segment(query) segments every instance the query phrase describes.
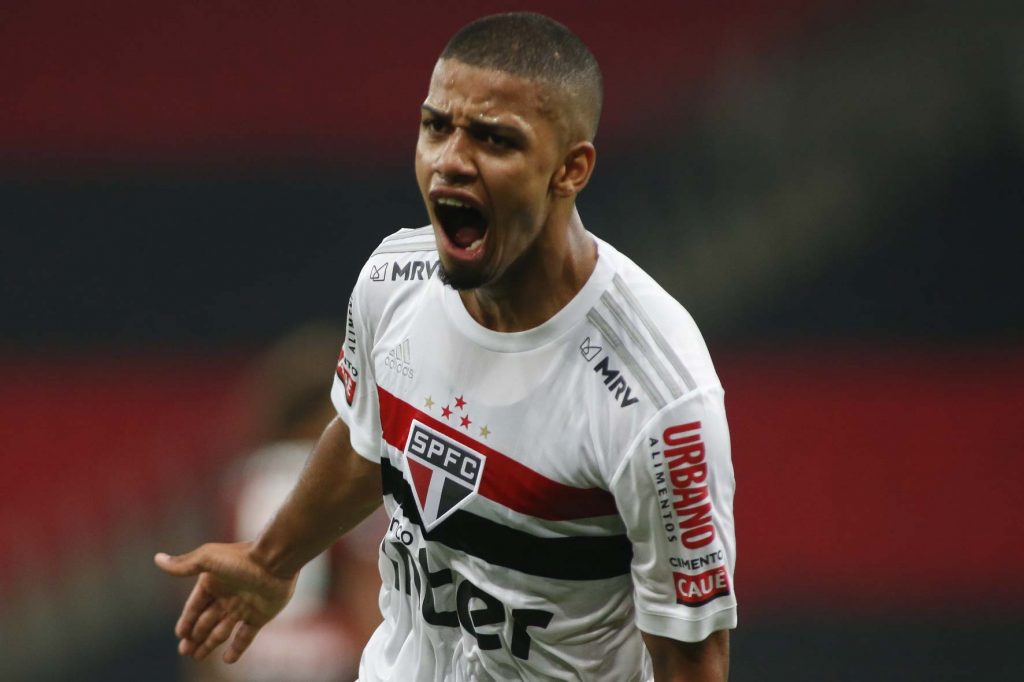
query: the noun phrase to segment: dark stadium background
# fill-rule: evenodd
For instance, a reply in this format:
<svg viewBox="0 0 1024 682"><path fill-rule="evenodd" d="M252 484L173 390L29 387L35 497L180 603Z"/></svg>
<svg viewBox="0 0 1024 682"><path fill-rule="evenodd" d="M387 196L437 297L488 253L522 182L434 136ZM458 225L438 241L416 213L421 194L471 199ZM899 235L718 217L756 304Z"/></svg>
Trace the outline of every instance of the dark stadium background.
<svg viewBox="0 0 1024 682"><path fill-rule="evenodd" d="M590 44L605 70L607 98L596 177L579 202L585 224L643 265L689 308L704 331L727 392L737 480L739 628L732 639L734 680L1024 680L1024 513L1024 286L1024 4L1007 1L943 2L589 2L533 3L568 24ZM171 630L184 588L151 567L154 550L178 551L216 533L216 482L255 428L243 381L251 361L273 340L309 319L341 320L358 266L383 235L425 223L411 171L417 114L434 58L452 31L474 16L531 3L165 2L39 0L0 4L0 678L7 680L177 680L182 671Z"/></svg>

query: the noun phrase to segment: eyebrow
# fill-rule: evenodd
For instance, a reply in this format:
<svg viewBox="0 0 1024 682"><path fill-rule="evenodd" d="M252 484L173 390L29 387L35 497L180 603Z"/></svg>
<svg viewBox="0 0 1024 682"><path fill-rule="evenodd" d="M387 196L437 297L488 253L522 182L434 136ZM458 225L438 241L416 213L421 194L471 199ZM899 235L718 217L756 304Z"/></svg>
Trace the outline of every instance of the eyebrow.
<svg viewBox="0 0 1024 682"><path fill-rule="evenodd" d="M493 134L521 141L524 137L523 131L514 126L483 121L475 120L471 120L467 127L468 131L476 135L485 134ZM451 115L441 111L427 104L422 104L420 110L443 122L450 123L452 119Z"/></svg>

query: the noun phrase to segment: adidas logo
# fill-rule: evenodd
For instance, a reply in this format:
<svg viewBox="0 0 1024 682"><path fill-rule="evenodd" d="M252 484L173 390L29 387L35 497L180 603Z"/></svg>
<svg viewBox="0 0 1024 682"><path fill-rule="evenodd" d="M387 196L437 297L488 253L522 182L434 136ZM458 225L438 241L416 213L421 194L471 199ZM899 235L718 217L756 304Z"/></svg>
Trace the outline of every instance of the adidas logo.
<svg viewBox="0 0 1024 682"><path fill-rule="evenodd" d="M412 364L410 342L407 338L391 349L385 357L384 364L388 369L411 379L415 376Z"/></svg>
<svg viewBox="0 0 1024 682"><path fill-rule="evenodd" d="M408 363L412 361L410 347L409 339L406 339L389 351L389 355L399 361Z"/></svg>

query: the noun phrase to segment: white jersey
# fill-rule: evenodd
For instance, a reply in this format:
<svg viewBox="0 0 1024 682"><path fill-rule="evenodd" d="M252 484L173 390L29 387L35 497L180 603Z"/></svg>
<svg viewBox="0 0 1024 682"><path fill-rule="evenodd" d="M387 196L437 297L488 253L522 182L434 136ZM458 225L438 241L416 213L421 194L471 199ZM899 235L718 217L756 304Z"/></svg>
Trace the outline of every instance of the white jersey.
<svg viewBox="0 0 1024 682"><path fill-rule="evenodd" d="M634 263L599 239L597 267L575 298L544 324L524 332L498 333L480 326L466 311L457 293L440 283L432 228L400 231L384 240L363 268L350 301L347 332L331 395L360 455L381 464L385 505L392 521L380 547L382 624L367 644L360 666L360 681L606 680L618 682L651 680L650 663L638 630L684 641L700 641L714 631L735 627L733 477L722 389L699 331L686 311Z"/></svg>

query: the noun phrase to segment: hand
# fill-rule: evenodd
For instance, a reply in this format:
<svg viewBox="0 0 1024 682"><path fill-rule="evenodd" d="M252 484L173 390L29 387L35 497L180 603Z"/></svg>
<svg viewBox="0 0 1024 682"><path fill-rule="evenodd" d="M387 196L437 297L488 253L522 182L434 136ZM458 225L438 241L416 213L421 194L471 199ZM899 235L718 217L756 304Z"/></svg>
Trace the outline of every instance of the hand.
<svg viewBox="0 0 1024 682"><path fill-rule="evenodd" d="M252 543L212 544L203 545L189 553L177 556L160 553L154 557L155 564L167 573L177 576L199 575L174 630L180 640L178 648L180 654L202 660L235 633L222 659L229 664L237 661L249 646L261 628L284 608L293 593L297 576L283 577L272 574L251 555Z"/></svg>

